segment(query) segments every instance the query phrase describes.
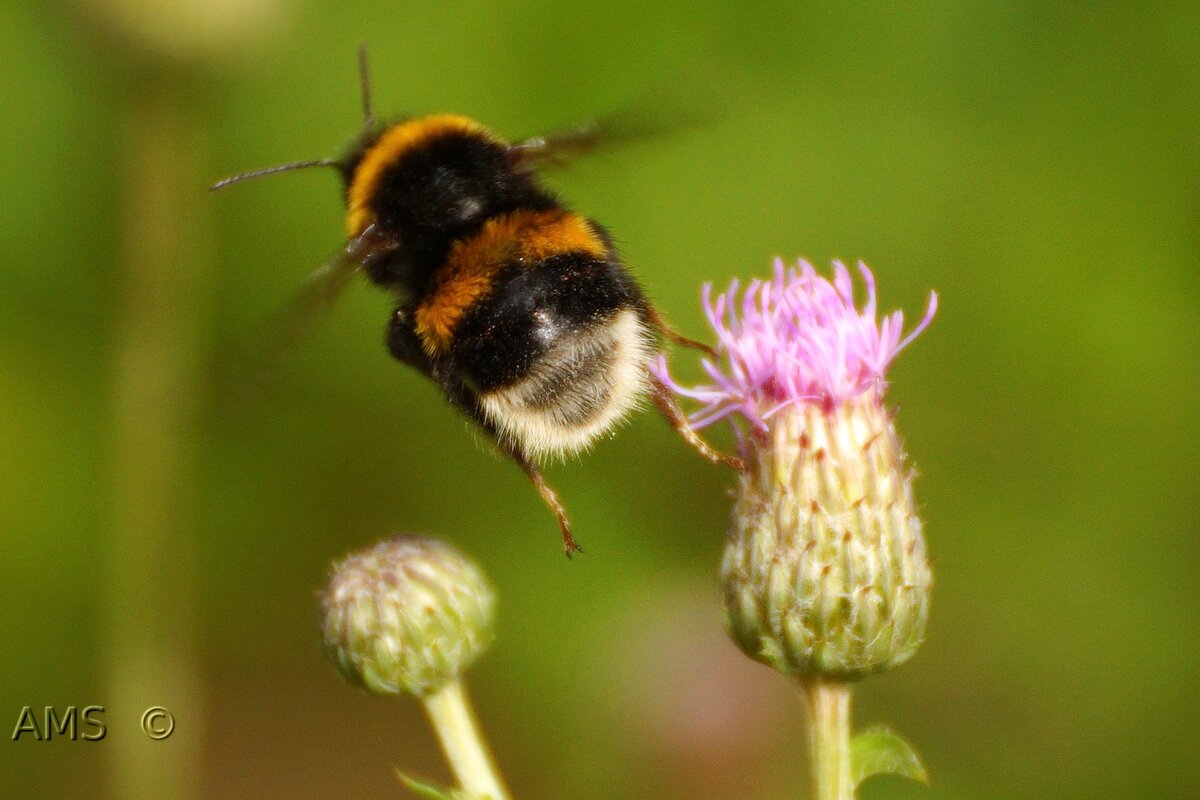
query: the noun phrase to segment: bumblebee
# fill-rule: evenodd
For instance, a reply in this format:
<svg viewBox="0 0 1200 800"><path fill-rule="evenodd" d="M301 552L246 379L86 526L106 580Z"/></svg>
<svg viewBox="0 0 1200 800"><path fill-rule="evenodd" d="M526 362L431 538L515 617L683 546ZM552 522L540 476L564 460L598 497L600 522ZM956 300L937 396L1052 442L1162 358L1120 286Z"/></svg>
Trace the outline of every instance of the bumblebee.
<svg viewBox="0 0 1200 800"><path fill-rule="evenodd" d="M282 171L319 166L337 168L344 180L347 243L343 252L315 273L300 305L308 310L329 301L359 270L396 301L385 336L391 355L431 379L454 406L476 423L524 470L557 518L567 556L578 550L565 510L536 464L547 457L576 453L616 426L648 395L685 439L709 460L739 466L738 460L713 451L693 432L672 396L649 369L661 338L707 349L669 329L622 262L609 234L600 224L573 211L539 183L537 170L604 143L604 126L589 126L511 144L468 117L443 113L378 124L372 112L365 51L359 51L365 124L353 147L342 158L297 162L228 177L211 188Z"/></svg>

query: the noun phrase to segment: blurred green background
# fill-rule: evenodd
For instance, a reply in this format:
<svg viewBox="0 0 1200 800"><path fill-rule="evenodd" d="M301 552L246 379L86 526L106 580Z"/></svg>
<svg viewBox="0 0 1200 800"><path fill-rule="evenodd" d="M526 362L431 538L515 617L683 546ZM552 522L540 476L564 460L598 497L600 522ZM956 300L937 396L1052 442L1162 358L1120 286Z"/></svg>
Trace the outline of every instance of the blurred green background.
<svg viewBox="0 0 1200 800"><path fill-rule="evenodd" d="M340 682L318 651L315 596L333 559L395 531L442 534L479 559L501 595L498 643L470 676L474 700L516 798L800 798L807 792L801 702L780 677L742 657L721 633L716 575L732 476L695 458L652 412L582 459L549 468L588 555L564 560L553 521L518 470L488 452L421 377L392 362L381 345L388 299L358 284L263 386L243 394L231 369L314 265L339 245L342 209L335 175L310 170L207 195L211 180L244 169L335 154L360 123L355 45L370 44L378 110L469 113L514 138L597 116L684 76L711 76L735 102L721 123L611 152L552 179L574 207L607 223L649 292L681 330L700 335L699 284L767 272L773 257L866 260L877 273L884 307L919 312L930 287L943 296L936 323L893 367L891 397L915 464L938 581L929 641L911 664L861 685L855 720L890 722L916 744L933 773L932 789L883 778L864 787L862 798L1186 798L1200 796L1199 466L1200 8L1196 3L749 4L326 2L185 3L88 0L0 4L0 203L0 721L14 730L23 707L105 705L106 739L96 742L4 737L0 750L3 797L388 798L404 796L391 766L444 782L449 778L417 705L360 695ZM154 704L176 713L176 734L152 743L137 728L141 710ZM678 352L677 372L698 377L691 354Z"/></svg>

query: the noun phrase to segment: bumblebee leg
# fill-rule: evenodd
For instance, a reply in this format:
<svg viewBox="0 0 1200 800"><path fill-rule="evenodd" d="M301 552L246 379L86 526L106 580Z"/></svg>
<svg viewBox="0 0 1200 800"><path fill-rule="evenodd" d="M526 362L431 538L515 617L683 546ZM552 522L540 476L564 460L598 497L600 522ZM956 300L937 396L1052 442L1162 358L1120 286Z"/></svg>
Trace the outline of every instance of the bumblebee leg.
<svg viewBox="0 0 1200 800"><path fill-rule="evenodd" d="M659 311L650 305L647 310L647 316L649 323L659 331L663 337L678 345L702 351L713 358L717 357L716 350L710 345L685 337L668 324Z"/></svg>
<svg viewBox="0 0 1200 800"><path fill-rule="evenodd" d="M402 363L408 364L427 376L431 376L432 372L430 361L411 323L411 315L407 309L402 306L393 311L388 327L386 341L388 349L392 356Z"/></svg>
<svg viewBox="0 0 1200 800"><path fill-rule="evenodd" d="M424 370L439 386L451 402L471 419L497 443L503 453L516 462L527 475L543 501L553 512L559 524L565 553L569 559L575 553L584 552L572 536L570 523L564 507L538 467L529 460L527 456L514 446L506 444L496 429L483 414L474 391L451 373L440 368L430 366L426 358ZM389 337L389 345L397 359L405 360L395 349L396 342L404 343L407 335L403 333L403 326L394 321ZM424 358L423 350L417 349Z"/></svg>
<svg viewBox="0 0 1200 800"><path fill-rule="evenodd" d="M715 464L725 464L739 471L745 470L745 463L742 459L716 451L701 438L692 427L670 390L657 376L651 375L652 397L656 405L669 423L682 437L690 445L709 461Z"/></svg>
<svg viewBox="0 0 1200 800"><path fill-rule="evenodd" d="M571 532L570 525L565 509L559 500L557 494L548 483L538 467L531 462L522 454L513 450L507 452L525 472L537 490L542 499L555 515L560 527L565 555L570 559L575 552L584 553L583 549L574 539Z"/></svg>

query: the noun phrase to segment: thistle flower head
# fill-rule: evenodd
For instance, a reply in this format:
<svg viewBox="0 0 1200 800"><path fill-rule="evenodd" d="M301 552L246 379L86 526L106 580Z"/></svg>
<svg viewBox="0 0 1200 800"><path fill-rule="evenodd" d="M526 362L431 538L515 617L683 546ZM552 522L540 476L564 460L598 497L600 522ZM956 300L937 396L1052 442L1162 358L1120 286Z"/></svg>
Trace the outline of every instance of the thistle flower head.
<svg viewBox="0 0 1200 800"><path fill-rule="evenodd" d="M494 593L480 569L449 545L439 540L399 535L338 563L321 598L323 642L329 656L346 680L377 694L429 694L451 681L479 657L493 639Z"/></svg>
<svg viewBox="0 0 1200 800"><path fill-rule="evenodd" d="M786 408L813 403L827 410L872 390L883 390L887 365L933 320L938 296L932 293L924 318L914 330L902 338L903 314L899 309L877 320L875 278L863 262L857 265L866 286L866 301L860 310L856 305L850 272L841 262L835 262L833 281L819 275L809 263L802 260L797 268L787 268L777 259L773 280L753 280L739 297L739 282L734 280L726 292L713 296L711 283L703 288L703 306L715 334L722 363L701 362L713 383L687 389L672 381L661 358L656 372L676 392L704 404L693 416L693 425L700 428L737 412L759 431L766 431L768 419Z"/></svg>
<svg viewBox="0 0 1200 800"><path fill-rule="evenodd" d="M741 440L749 467L741 476L722 571L729 634L747 654L789 675L856 678L897 665L913 655L924 636L932 578L912 491L912 474L889 411L882 404L888 363L929 324L937 307L932 294L923 321L905 337L902 333L903 317L899 310L877 320L874 276L862 263L858 267L868 290L865 305L856 306L850 271L836 263L832 282L803 262L794 270L777 261L773 280L752 282L740 296L737 283L715 298L706 287L703 304L716 336L720 363L702 362L712 383L689 389L672 382L662 361L657 367L660 377L680 394L704 404L692 418L698 427L740 413L754 434Z"/></svg>

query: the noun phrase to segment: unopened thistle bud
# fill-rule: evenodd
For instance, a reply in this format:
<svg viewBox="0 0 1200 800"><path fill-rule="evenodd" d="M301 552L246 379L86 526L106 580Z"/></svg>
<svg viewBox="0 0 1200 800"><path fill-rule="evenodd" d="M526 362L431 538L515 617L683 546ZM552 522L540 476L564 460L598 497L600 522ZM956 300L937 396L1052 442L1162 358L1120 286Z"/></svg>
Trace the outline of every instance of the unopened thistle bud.
<svg viewBox="0 0 1200 800"><path fill-rule="evenodd" d="M324 647L345 679L377 694L393 695L403 693L425 696L453 680L482 654L493 639L494 594L481 570L448 544L432 539L398 536L337 564L321 600Z"/></svg>
<svg viewBox="0 0 1200 800"><path fill-rule="evenodd" d="M706 404L693 418L698 427L736 413L745 421L738 430L748 469L741 475L722 572L729 635L747 654L788 675L853 679L900 664L912 656L924 637L932 577L911 487L913 475L884 400L884 371L892 359L933 319L937 295L932 295L923 322L903 339L900 311L877 321L874 278L865 265L858 265L868 290L865 307L856 309L849 270L837 263L832 283L803 261L797 271L777 262L775 280L753 283L739 296L737 283L716 298L705 288L706 313L717 335L721 364L704 363L713 384L685 390L672 382L674 390ZM662 363L659 376L670 382Z"/></svg>

